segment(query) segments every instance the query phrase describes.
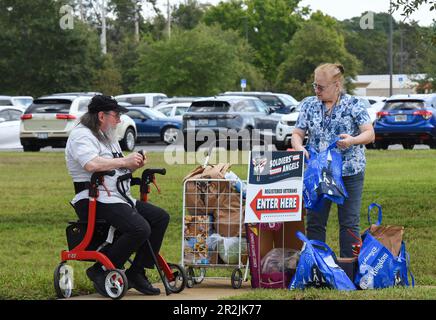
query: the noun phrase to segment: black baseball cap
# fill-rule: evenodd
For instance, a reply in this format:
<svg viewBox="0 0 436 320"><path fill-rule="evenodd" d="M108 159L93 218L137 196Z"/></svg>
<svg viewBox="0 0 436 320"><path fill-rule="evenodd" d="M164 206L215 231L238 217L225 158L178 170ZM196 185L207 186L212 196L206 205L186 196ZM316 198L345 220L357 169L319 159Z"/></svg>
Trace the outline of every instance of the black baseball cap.
<svg viewBox="0 0 436 320"><path fill-rule="evenodd" d="M109 111L113 111L121 113L127 113L128 109L124 107L119 105L117 101L110 96L102 95L95 95L91 100L88 106L88 112L93 113L97 113L101 111L105 112Z"/></svg>

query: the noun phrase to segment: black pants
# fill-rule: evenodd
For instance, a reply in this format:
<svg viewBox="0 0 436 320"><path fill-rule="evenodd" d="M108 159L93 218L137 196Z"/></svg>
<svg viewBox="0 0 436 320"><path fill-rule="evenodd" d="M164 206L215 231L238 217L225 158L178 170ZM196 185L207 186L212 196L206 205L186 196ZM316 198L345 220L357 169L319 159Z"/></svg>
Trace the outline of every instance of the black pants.
<svg viewBox="0 0 436 320"><path fill-rule="evenodd" d="M118 203L114 204L108 204L97 202L97 210L96 215L97 219L103 219L118 230L121 234L108 249L104 252L116 267L121 269L132 254L136 252L131 268L137 271L141 271L145 268L153 268L154 264L146 240L149 239L155 255L159 252L169 221L169 214L164 210L149 203L137 201L135 210L130 205ZM87 220L88 214L88 199L79 200L75 205L75 211L81 220Z"/></svg>

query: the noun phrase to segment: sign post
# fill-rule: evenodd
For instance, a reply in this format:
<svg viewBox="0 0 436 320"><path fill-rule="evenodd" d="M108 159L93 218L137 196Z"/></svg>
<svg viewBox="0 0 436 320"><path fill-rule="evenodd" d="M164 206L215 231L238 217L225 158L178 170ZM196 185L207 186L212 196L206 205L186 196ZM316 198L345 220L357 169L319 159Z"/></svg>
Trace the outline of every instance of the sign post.
<svg viewBox="0 0 436 320"><path fill-rule="evenodd" d="M248 180L246 200L245 219L245 223L256 223L265 222L270 223L274 222L297 221L301 221L302 203L303 177L303 153L299 151L279 151L275 152L250 152L250 161L248 169Z"/></svg>
<svg viewBox="0 0 436 320"><path fill-rule="evenodd" d="M241 79L241 81L240 85L243 92L244 92L244 90L246 87L246 79Z"/></svg>

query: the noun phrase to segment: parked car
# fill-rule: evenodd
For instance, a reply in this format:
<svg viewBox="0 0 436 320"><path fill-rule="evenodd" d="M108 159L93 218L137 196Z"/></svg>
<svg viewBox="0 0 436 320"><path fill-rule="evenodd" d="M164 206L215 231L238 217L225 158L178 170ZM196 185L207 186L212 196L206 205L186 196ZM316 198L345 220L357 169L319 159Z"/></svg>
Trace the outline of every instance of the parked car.
<svg viewBox="0 0 436 320"><path fill-rule="evenodd" d="M161 99L158 104L153 107L155 108L160 107L164 105L172 104L177 103L190 103L194 101L205 97L184 96L180 96L182 97L177 97L165 98Z"/></svg>
<svg viewBox="0 0 436 320"><path fill-rule="evenodd" d="M160 104L154 108L153 109L161 112L168 117L177 119L181 121L182 121L182 117L184 113L188 110L191 104L191 102L185 102L183 103Z"/></svg>
<svg viewBox="0 0 436 320"><path fill-rule="evenodd" d="M134 93L132 94L126 94L115 96L115 99L119 102L126 102L131 104L135 106L142 105L152 108L158 104L162 99L167 98L166 94L160 93Z"/></svg>
<svg viewBox="0 0 436 320"><path fill-rule="evenodd" d="M263 101L267 106L274 110L273 112L284 114L288 114L294 110L298 104L298 101L290 95L282 93L262 92L249 91L237 92L228 91L219 95L227 95L249 96L256 97Z"/></svg>
<svg viewBox="0 0 436 320"><path fill-rule="evenodd" d="M22 148L20 141L19 133L20 127L20 118L23 113L22 108L10 106L0 109L0 149L13 149Z"/></svg>
<svg viewBox="0 0 436 320"><path fill-rule="evenodd" d="M0 96L0 108L14 106L19 108L23 110L27 108L32 102L33 101L33 97L29 96Z"/></svg>
<svg viewBox="0 0 436 320"><path fill-rule="evenodd" d="M377 113L377 119L374 126L375 132L375 148L387 149L390 144L402 144L405 149L409 149L413 148L414 144L427 144L432 148L436 148L436 94L417 94L413 95L396 95L388 98L382 110Z"/></svg>
<svg viewBox="0 0 436 320"><path fill-rule="evenodd" d="M37 99L29 106L21 117L20 134L20 140L24 151L38 151L43 147L50 146L54 148L64 148L70 132L79 121L81 116L88 111L88 105L93 95L80 95L68 94L64 96L58 95L41 97ZM117 127L117 135L121 146L123 150L131 151L135 148L136 130L135 122L131 118L126 115L121 115L121 122Z"/></svg>
<svg viewBox="0 0 436 320"><path fill-rule="evenodd" d="M187 141L192 137L197 137L198 132L205 129L214 133L216 139L232 139L228 135L227 129L231 129L237 132L244 129L251 139L254 128L259 130L261 142L266 140L268 135L275 139L275 129L281 115L272 116L272 110L268 108L265 103L256 97L242 96L231 96L223 95L209 98L200 99L193 102L188 110L183 116L184 147L186 151L191 151L191 143ZM238 147L242 148L242 146L252 141L242 141L242 137L234 137L238 139ZM193 144L196 150L204 141L196 141ZM247 140L249 137L243 137Z"/></svg>
<svg viewBox="0 0 436 320"><path fill-rule="evenodd" d="M277 125L276 130L276 136L275 145L278 150L285 150L292 147L291 144L292 133L294 129L297 120L300 112L300 106L297 106L295 110L288 114L282 115L281 119Z"/></svg>
<svg viewBox="0 0 436 320"><path fill-rule="evenodd" d="M359 96L355 96L361 99L364 104L371 119L371 123L372 121L373 125L377 117L376 113L382 109L384 105L384 101L387 99L383 97L377 97ZM375 99L378 98L380 99Z"/></svg>
<svg viewBox="0 0 436 320"><path fill-rule="evenodd" d="M167 144L171 144L176 142L182 126L182 121L175 119L171 119L159 111L144 106L140 107L129 107L129 112L126 114L133 119L136 125L137 131L137 142L146 141L150 142L155 141L162 141Z"/></svg>

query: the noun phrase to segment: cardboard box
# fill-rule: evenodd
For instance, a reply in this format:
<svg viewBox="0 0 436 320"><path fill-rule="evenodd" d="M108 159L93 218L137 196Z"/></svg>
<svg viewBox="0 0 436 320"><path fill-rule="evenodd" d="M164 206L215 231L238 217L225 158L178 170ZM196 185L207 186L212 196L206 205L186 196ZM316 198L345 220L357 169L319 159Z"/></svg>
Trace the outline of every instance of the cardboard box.
<svg viewBox="0 0 436 320"><path fill-rule="evenodd" d="M280 272L272 274L261 274L261 262L263 257L273 248L288 248L300 251L303 243L296 236L297 231L304 233L304 220L301 221L280 223L281 227L277 230L260 227L260 224L246 224L248 245L249 258L251 278L251 284L252 288L287 288L293 274L292 272Z"/></svg>
<svg viewBox="0 0 436 320"><path fill-rule="evenodd" d="M358 270L358 260L357 256L352 258L337 258L338 264L338 266L342 268L353 283Z"/></svg>

